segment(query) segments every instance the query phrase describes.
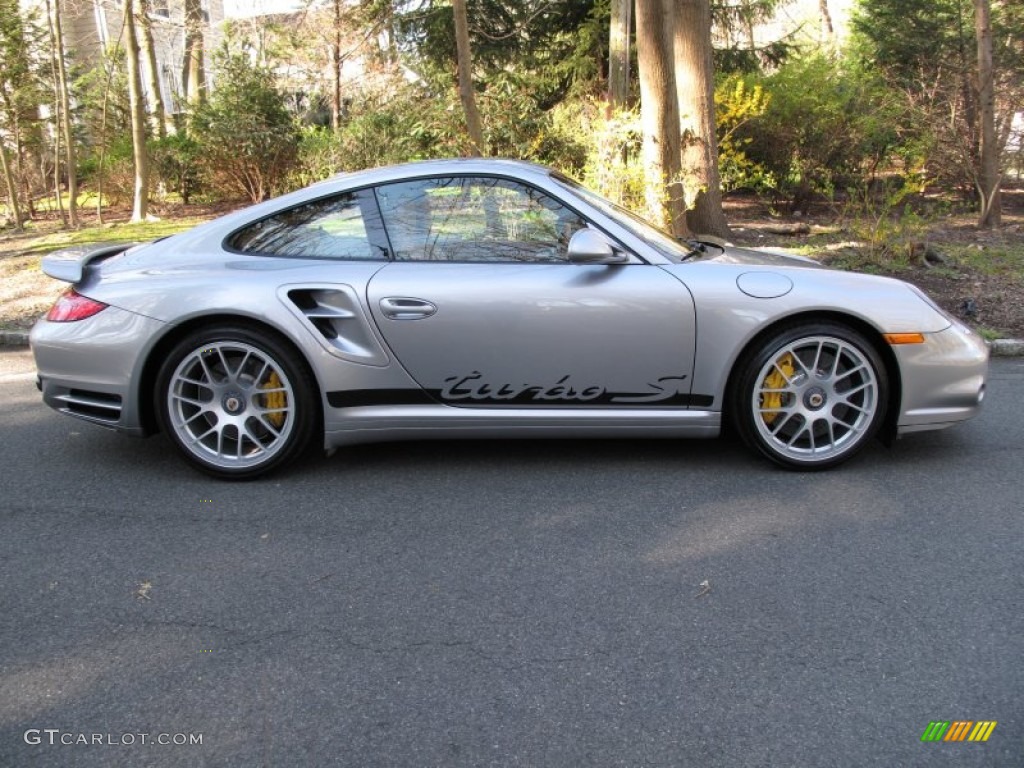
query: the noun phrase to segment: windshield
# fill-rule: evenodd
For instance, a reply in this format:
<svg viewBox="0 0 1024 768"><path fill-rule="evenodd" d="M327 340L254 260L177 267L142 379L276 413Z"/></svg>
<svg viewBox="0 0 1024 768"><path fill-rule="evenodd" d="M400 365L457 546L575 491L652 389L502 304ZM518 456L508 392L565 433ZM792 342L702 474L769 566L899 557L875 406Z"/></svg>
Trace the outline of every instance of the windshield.
<svg viewBox="0 0 1024 768"><path fill-rule="evenodd" d="M590 204L615 220L620 225L632 234L645 242L671 261L679 263L693 257L694 247L680 242L633 212L602 197L573 180L558 173L553 173L552 178L558 183L570 189L577 195L583 198Z"/></svg>

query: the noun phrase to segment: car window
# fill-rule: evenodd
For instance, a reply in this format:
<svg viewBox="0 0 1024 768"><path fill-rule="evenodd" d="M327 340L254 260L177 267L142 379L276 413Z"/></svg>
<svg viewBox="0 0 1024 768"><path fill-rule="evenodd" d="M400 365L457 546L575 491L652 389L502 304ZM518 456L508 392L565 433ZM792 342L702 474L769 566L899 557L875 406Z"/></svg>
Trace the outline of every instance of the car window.
<svg viewBox="0 0 1024 768"><path fill-rule="evenodd" d="M680 263L688 260L694 256L694 246L688 243L682 242L670 234L659 229L635 213L615 203L604 198L569 178L553 172L551 177L558 183L569 188L582 197L589 203L610 217L615 219L618 224L659 251L663 255L673 262Z"/></svg>
<svg viewBox="0 0 1024 768"><path fill-rule="evenodd" d="M579 215L533 187L504 179L481 177L445 177L382 185L376 189L380 211L396 260L478 262L567 262L567 245L572 234L588 225Z"/></svg>
<svg viewBox="0 0 1024 768"><path fill-rule="evenodd" d="M384 254L371 243L358 194L348 194L341 196L320 200L283 211L249 226L232 236L228 244L231 249L247 253L298 258L319 258L343 260L367 260L384 258Z"/></svg>

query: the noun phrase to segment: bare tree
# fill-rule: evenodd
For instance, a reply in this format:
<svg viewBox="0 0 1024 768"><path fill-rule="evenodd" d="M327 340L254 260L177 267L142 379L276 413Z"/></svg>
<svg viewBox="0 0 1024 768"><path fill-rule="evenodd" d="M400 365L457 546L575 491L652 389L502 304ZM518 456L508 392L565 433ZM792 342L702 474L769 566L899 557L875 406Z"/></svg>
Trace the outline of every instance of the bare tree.
<svg viewBox="0 0 1024 768"><path fill-rule="evenodd" d="M72 131L70 111L70 96L63 38L61 0L47 0L47 8L53 60L55 65L55 87L57 99L58 130L63 140L69 198L68 207L68 217L70 226L77 228L79 224L77 203L78 191L74 136ZM59 200L60 195L58 183L57 195Z"/></svg>
<svg viewBox="0 0 1024 768"><path fill-rule="evenodd" d="M473 155L481 155L485 149L481 121L475 98L472 76L472 56L470 46L466 5L465 0L452 0L456 38L458 79L459 92L465 114L468 134L471 142Z"/></svg>
<svg viewBox="0 0 1024 768"><path fill-rule="evenodd" d="M153 131L160 138L164 138L166 134L166 110L161 90L150 16L150 0L138 0L137 27L140 33L139 39L146 81L152 100L149 113Z"/></svg>
<svg viewBox="0 0 1024 768"><path fill-rule="evenodd" d="M685 204L681 187L679 115L674 73L672 48L673 12L672 0L636 0L636 29L641 101L641 115L646 182L645 195L648 216L658 225L681 237L690 234L685 220Z"/></svg>
<svg viewBox="0 0 1024 768"><path fill-rule="evenodd" d="M990 0L975 0L975 22L977 45L978 73L978 103L980 126L980 155L976 182L980 198L979 227L998 227L1001 223L1001 195L1000 150L995 127L995 95L992 48L991 9Z"/></svg>
<svg viewBox="0 0 1024 768"><path fill-rule="evenodd" d="M145 221L148 215L149 191L149 160L146 145L146 119L143 98L139 58L140 50L135 23L136 0L124 0L124 23L126 45L129 95L132 131L133 152L135 175L132 222Z"/></svg>
<svg viewBox="0 0 1024 768"><path fill-rule="evenodd" d="M622 108L627 104L630 74L630 34L633 0L611 0L611 13L609 47L608 98L609 107L613 110Z"/></svg>
<svg viewBox="0 0 1024 768"><path fill-rule="evenodd" d="M687 223L693 232L726 237L730 234L722 206L715 119L713 54L711 32L711 10L709 0L677 0L674 24L674 54L676 89L679 107L682 160L681 164L688 210Z"/></svg>

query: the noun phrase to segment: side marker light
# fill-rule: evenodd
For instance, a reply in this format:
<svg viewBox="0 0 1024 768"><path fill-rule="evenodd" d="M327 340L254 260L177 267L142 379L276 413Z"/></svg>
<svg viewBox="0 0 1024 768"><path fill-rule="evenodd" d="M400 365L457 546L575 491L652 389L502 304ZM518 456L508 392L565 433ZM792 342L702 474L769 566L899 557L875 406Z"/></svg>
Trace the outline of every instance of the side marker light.
<svg viewBox="0 0 1024 768"><path fill-rule="evenodd" d="M916 344L924 343L925 339L923 333L891 333L884 335L885 340L891 345Z"/></svg>

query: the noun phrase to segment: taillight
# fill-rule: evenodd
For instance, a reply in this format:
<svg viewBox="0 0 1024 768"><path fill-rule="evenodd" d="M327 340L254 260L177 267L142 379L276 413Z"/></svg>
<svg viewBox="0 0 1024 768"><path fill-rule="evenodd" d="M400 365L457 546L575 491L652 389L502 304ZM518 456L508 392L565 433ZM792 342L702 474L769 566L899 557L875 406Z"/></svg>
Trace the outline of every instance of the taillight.
<svg viewBox="0 0 1024 768"><path fill-rule="evenodd" d="M46 316L47 320L53 322L72 322L82 320L92 316L105 309L108 305L88 298L76 292L73 288L69 288L61 295Z"/></svg>

